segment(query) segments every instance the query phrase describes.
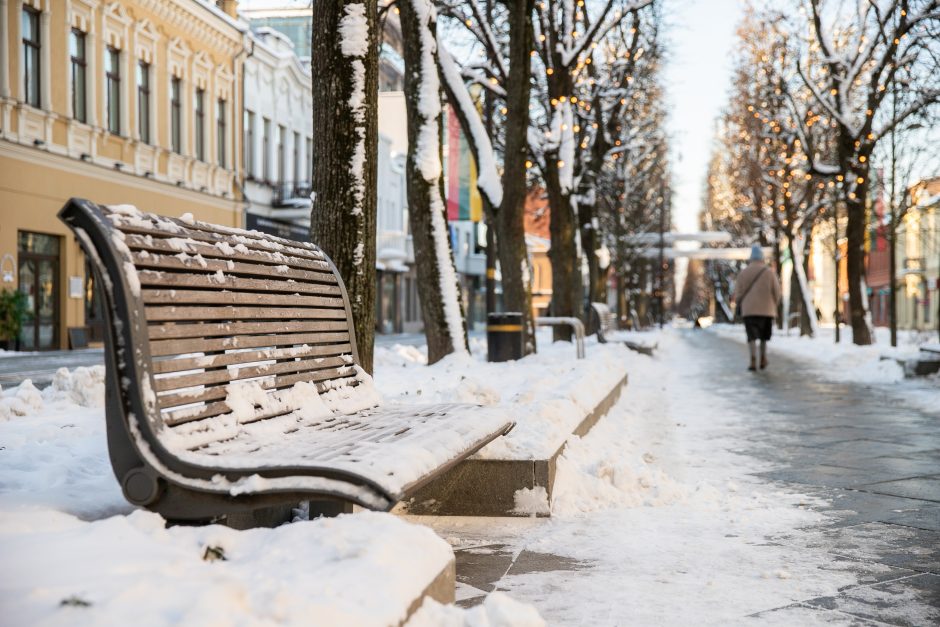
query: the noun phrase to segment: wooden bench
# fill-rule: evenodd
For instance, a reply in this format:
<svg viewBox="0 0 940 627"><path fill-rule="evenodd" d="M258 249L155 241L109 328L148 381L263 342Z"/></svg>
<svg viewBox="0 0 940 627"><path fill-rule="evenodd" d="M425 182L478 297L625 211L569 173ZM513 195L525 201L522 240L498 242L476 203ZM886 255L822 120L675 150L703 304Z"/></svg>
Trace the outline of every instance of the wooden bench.
<svg viewBox="0 0 940 627"><path fill-rule="evenodd" d="M609 334L615 329L615 315L605 303L595 302L591 303L592 319L598 342L603 343L607 343Z"/></svg>
<svg viewBox="0 0 940 627"><path fill-rule="evenodd" d="M619 341L631 350L645 355L652 356L657 346L655 343L651 344L631 339L614 339L613 332L616 331L615 324L616 317L607 304L603 303L592 303L592 313L595 323L598 342L602 343L606 343L610 341Z"/></svg>
<svg viewBox="0 0 940 627"><path fill-rule="evenodd" d="M512 422L493 410L463 404L383 406L369 376L357 364L357 349L345 287L331 261L316 246L238 229L142 213L129 206L106 207L74 198L58 214L77 237L101 286L106 314L106 415L109 450L113 469L128 501L176 520L205 520L310 500L337 501L383 511L511 428Z"/></svg>

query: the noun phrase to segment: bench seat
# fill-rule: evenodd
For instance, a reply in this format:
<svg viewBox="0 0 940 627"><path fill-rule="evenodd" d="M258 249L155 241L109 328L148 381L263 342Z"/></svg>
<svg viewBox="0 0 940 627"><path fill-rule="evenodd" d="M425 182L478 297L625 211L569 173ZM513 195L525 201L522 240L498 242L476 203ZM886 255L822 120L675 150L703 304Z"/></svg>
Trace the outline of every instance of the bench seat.
<svg viewBox="0 0 940 627"><path fill-rule="evenodd" d="M347 293L335 266L317 246L235 228L143 213L130 206L103 206L73 198L59 214L79 240L100 285L106 322L106 420L112 467L128 501L177 520L204 520L313 499L342 501L384 511L437 475L511 429L513 422L494 410L463 404L383 406L370 376L360 366Z"/></svg>

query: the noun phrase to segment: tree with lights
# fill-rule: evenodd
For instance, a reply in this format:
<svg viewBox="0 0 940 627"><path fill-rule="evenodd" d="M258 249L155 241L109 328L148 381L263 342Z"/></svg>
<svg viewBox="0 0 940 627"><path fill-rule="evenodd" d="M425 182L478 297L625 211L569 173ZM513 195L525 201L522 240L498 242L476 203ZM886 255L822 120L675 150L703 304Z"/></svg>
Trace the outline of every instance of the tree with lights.
<svg viewBox="0 0 940 627"><path fill-rule="evenodd" d="M940 99L940 0L887 0L883 2L844 3L837 0L805 0L801 7L801 18L791 25L792 40L801 42L800 56L794 66L805 87L804 94L793 99L797 132L804 144L812 173L836 178L841 199L847 210L847 261L850 317L854 344L871 344L873 336L867 319L867 298L864 281L865 233L867 225L867 204L871 181L871 158L879 143L894 130L905 127L934 108ZM821 129L835 134L835 150L831 158L816 146ZM888 107L891 84L901 85L895 103Z"/></svg>

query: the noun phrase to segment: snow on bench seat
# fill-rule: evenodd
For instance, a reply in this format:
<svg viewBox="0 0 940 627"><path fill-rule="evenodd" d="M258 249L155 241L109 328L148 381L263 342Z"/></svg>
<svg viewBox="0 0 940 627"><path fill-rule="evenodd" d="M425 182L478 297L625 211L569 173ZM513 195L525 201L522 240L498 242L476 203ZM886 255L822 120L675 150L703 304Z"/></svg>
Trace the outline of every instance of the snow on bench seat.
<svg viewBox="0 0 940 627"><path fill-rule="evenodd" d="M381 407L370 376L359 367L356 339L344 284L329 258L315 245L193 220L191 216L175 219L140 212L131 206L104 207L73 198L59 215L72 228L100 279L109 325L106 341L109 450L116 475L128 500L173 518L200 519L314 498L341 500L386 511L411 490L471 454L513 426L504 414L467 405Z"/></svg>

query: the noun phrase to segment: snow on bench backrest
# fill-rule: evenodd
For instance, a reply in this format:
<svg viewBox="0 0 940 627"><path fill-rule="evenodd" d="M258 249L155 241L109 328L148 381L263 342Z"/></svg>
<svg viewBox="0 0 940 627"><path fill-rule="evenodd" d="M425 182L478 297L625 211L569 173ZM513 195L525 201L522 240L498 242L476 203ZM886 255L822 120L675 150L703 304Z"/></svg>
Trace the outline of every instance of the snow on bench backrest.
<svg viewBox="0 0 940 627"><path fill-rule="evenodd" d="M144 405L153 407L156 431L179 443L171 434L181 434L190 447L232 436L241 424L272 418L297 409L313 392L325 396L342 412L357 386L371 380L356 364L356 348L345 291L332 262L315 246L250 231L193 221L190 215L177 220L144 213L126 205L100 208L113 230L111 235L131 297L137 300L146 322L146 352L151 361L142 382ZM369 404L375 394L365 393Z"/></svg>

